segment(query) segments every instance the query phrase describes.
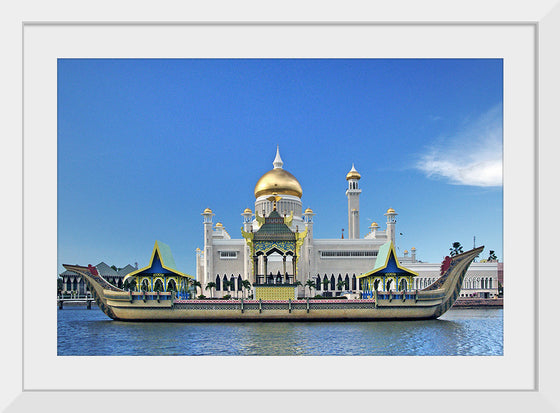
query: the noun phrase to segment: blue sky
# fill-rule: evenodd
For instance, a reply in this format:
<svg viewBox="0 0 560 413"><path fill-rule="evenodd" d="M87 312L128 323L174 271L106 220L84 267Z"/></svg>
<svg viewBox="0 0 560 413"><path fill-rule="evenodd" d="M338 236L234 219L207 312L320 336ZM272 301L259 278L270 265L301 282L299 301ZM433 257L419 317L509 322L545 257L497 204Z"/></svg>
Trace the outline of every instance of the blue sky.
<svg viewBox="0 0 560 413"><path fill-rule="evenodd" d="M342 228L347 232L346 174L353 164L361 174L360 231L362 237L373 220L385 229L385 211L391 207L397 211L397 252L416 247L419 260L439 263L455 240L467 247L486 245L482 259L493 249L502 258L502 130L503 70L501 59L251 59L59 59L58 72L58 271L63 272L62 263L94 265L101 261L121 267L129 263L147 266L155 239L170 245L179 271L195 274L195 249L203 246L201 212L209 206L233 238L240 238L241 212L248 207L254 210L254 186L261 175L270 170L278 144L285 168L297 177L303 187L303 206L316 212L314 231L315 238L340 238Z"/></svg>

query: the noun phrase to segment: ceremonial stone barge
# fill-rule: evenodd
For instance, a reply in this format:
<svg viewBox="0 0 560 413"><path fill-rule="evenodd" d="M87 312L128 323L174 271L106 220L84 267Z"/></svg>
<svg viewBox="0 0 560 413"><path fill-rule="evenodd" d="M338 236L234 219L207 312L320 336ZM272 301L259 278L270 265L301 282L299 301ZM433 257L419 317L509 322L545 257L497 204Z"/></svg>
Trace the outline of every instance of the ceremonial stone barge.
<svg viewBox="0 0 560 413"><path fill-rule="evenodd" d="M283 320L300 321L357 320L417 320L438 318L454 304L459 295L463 280L470 264L482 251L482 246L453 257L447 257L442 264L440 279L423 290L410 290L402 280L408 280L415 275L399 264L390 241L383 249L384 260L380 260L372 271L361 275L362 298L350 300L343 299L329 300L322 299L252 300L208 300L186 299L180 292L170 291L134 291L126 291L114 286L101 277L94 266L63 265L66 269L80 274L86 282L100 309L111 319L127 321L279 321ZM191 277L176 270L167 246L157 241L149 265L126 276L142 285L161 283L165 287L170 281L181 287ZM393 277L397 286L403 286L401 290L379 292L376 288L376 280Z"/></svg>

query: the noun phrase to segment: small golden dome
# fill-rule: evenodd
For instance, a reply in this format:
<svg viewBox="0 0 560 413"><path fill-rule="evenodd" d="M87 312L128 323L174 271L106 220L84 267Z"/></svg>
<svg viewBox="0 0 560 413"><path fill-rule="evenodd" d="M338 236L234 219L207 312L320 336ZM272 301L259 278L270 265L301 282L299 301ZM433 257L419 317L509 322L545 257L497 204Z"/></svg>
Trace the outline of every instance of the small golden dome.
<svg viewBox="0 0 560 413"><path fill-rule="evenodd" d="M219 226L220 228L223 227L223 224L219 222L216 224L217 229Z"/></svg>
<svg viewBox="0 0 560 413"><path fill-rule="evenodd" d="M210 208L206 208L203 213L212 213L212 210Z"/></svg>
<svg viewBox="0 0 560 413"><path fill-rule="evenodd" d="M386 213L389 214L394 214L395 212L396 211L392 208L389 208Z"/></svg>
<svg viewBox="0 0 560 413"><path fill-rule="evenodd" d="M369 226L371 227L376 228L378 227L378 224L375 222L371 222L373 223Z"/></svg>
<svg viewBox="0 0 560 413"><path fill-rule="evenodd" d="M312 209L311 208L307 208L305 211L305 213L313 213Z"/></svg>
<svg viewBox="0 0 560 413"><path fill-rule="evenodd" d="M408 250L406 250L405 249L404 254L408 254Z"/></svg>
<svg viewBox="0 0 560 413"><path fill-rule="evenodd" d="M354 179L358 180L361 179L361 176L355 168L353 164L351 169L346 176L346 180Z"/></svg>
<svg viewBox="0 0 560 413"><path fill-rule="evenodd" d="M296 178L289 172L281 168L275 168L264 174L258 181L255 187L254 192L255 198L265 195L271 195L275 194L286 195L292 195L301 198L302 196L302 189L300 184Z"/></svg>
<svg viewBox="0 0 560 413"><path fill-rule="evenodd" d="M246 208L243 212L244 213L252 213L251 209L250 208Z"/></svg>
<svg viewBox="0 0 560 413"><path fill-rule="evenodd" d="M413 247L412 246L411 251L415 251L416 249L417 248Z"/></svg>

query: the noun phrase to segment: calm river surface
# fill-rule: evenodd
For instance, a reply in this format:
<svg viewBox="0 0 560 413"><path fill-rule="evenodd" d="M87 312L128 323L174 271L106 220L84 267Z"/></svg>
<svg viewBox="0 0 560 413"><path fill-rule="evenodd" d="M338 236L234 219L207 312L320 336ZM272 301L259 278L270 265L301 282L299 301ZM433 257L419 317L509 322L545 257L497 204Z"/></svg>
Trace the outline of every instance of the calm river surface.
<svg viewBox="0 0 560 413"><path fill-rule="evenodd" d="M312 356L355 355L404 356L435 355L503 355L503 309L452 309L437 320L366 322L288 322L262 323L172 323L126 322L112 321L96 307L89 310L84 307L68 307L58 311L58 356L128 355L152 356L156 355L281 356L307 355Z"/></svg>

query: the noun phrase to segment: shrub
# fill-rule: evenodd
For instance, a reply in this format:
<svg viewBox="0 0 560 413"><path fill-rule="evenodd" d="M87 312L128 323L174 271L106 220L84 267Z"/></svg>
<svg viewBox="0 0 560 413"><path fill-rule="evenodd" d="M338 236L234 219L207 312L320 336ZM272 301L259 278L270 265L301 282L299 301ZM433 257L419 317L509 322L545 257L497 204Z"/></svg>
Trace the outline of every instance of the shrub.
<svg viewBox="0 0 560 413"><path fill-rule="evenodd" d="M202 294L198 296L198 299L206 299L206 296Z"/></svg>
<svg viewBox="0 0 560 413"><path fill-rule="evenodd" d="M227 300L231 299L231 295L229 294L226 295L222 297L223 300Z"/></svg>

